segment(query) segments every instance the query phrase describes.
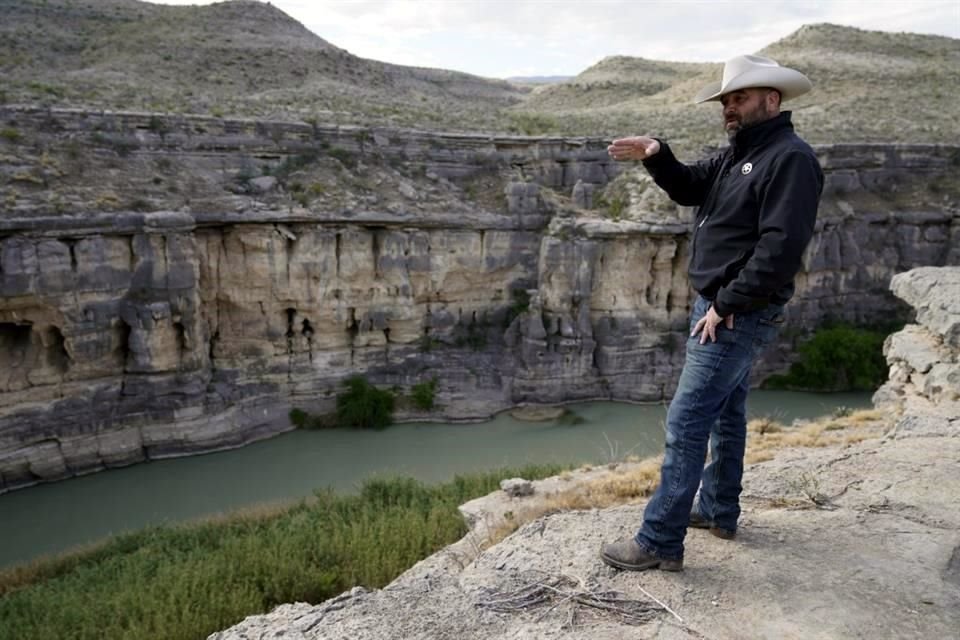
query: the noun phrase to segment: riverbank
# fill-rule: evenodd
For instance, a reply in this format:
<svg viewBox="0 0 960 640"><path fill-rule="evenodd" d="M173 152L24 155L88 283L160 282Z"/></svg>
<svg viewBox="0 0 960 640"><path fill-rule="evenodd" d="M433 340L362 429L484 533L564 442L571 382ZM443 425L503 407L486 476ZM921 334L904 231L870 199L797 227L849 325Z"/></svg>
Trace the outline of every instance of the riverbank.
<svg viewBox="0 0 960 640"><path fill-rule="evenodd" d="M467 527L457 511L458 504L495 490L501 479L519 474L542 478L560 472L560 465L532 466L458 477L451 482L429 487L409 478L367 481L358 494L346 496L323 490L292 505L253 509L201 522L171 527L157 527L111 539L84 551L0 571L0 640L41 640L68 636L77 640L144 638L194 639L234 623L253 611L264 611L286 601L322 601L356 585L383 586L419 560L464 536Z"/></svg>
<svg viewBox="0 0 960 640"><path fill-rule="evenodd" d="M743 511L737 538L728 542L695 530L688 534L684 573L617 572L598 562L599 545L634 531L642 519L643 503L657 476L648 464L626 465L578 487L563 489L563 476L538 483L533 498L508 498L501 491L463 506L475 525L471 535L423 561L382 590L356 590L322 605L288 604L215 635L210 640L284 636L303 639L363 637L369 639L467 637L479 640L519 636L547 640L589 637L598 640L631 637L683 640L762 638L860 638L951 637L960 626L960 481L955 472L960 456L960 438L954 431L918 437L892 429L893 415L878 412L807 425L799 431L758 433L764 425L754 424L753 440L780 440L783 448L765 451L774 457L747 467ZM612 610L604 611L556 596L524 609L494 611L484 606L495 600L521 602L517 591L569 575L582 592L616 592L622 602L643 603L659 611L637 629ZM483 541L506 532L518 529L498 543ZM578 589L567 585L568 597Z"/></svg>
<svg viewBox="0 0 960 640"><path fill-rule="evenodd" d="M232 451L151 462L0 495L0 522L5 523L0 538L0 568L145 527L177 523L268 503L296 501L326 487L343 494L356 493L366 479L408 475L427 484L445 483L458 474L484 473L492 469L536 464L605 463L629 454L644 458L662 452L664 407L605 402L568 405L569 419L536 423L522 422L502 413L490 422L473 425L425 423L399 424L381 431L349 429L313 431L300 430ZM830 414L842 407L858 408L870 405L870 394L815 394L757 391L748 402L749 416L772 416L787 422Z"/></svg>

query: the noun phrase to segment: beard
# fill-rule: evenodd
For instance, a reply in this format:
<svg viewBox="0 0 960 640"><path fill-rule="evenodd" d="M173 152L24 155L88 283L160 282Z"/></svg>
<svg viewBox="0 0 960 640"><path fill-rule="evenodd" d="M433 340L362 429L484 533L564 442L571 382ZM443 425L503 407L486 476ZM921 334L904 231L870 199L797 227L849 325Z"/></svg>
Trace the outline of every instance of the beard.
<svg viewBox="0 0 960 640"><path fill-rule="evenodd" d="M743 114L735 114L730 119L724 114L723 119L725 128L729 141L733 141L739 131L750 127L765 121L771 118L771 114L767 106L765 101L760 101L756 108Z"/></svg>

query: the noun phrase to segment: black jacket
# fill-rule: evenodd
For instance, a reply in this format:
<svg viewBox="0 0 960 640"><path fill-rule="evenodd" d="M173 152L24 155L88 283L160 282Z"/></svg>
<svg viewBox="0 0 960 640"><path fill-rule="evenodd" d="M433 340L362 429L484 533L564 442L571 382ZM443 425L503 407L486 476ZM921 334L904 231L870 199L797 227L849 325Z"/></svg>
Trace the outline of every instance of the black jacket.
<svg viewBox="0 0 960 640"><path fill-rule="evenodd" d="M691 245L689 276L694 289L713 302L714 309L721 316L759 309L770 303L783 304L794 294L794 278L801 266L803 253L813 234L818 204L823 184L823 173L811 148L794 133L789 111L740 131L730 146L712 157L691 165L682 164L675 157L667 144L661 141L661 151L643 162L654 180L678 204L698 207Z"/></svg>

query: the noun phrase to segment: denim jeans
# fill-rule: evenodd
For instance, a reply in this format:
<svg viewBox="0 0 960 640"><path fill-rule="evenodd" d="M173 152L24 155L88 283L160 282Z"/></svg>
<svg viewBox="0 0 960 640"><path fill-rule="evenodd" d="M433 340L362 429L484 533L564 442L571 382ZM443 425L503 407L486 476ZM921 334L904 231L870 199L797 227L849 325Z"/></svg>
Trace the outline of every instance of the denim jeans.
<svg viewBox="0 0 960 640"><path fill-rule="evenodd" d="M665 456L661 471L661 482L645 510L643 523L634 540L646 551L670 559L682 559L684 551L683 543L695 495L700 485L699 513L717 527L735 532L740 511L739 503L746 436L746 417L745 406L752 363L756 356L773 341L783 320L783 306L771 305L762 310L734 315L734 329L730 330L722 322L717 328L717 341L700 344L700 334L687 339L685 365L667 415ZM691 315L690 331L710 307L710 301L698 296ZM709 438L712 462L704 468Z"/></svg>

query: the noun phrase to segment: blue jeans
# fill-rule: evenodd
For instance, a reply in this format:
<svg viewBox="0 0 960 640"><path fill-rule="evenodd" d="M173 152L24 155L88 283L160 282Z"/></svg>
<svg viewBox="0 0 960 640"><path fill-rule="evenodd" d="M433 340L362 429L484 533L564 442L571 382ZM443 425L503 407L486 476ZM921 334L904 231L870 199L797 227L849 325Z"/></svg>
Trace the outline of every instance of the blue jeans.
<svg viewBox="0 0 960 640"><path fill-rule="evenodd" d="M635 536L636 542L646 551L667 559L682 559L684 551L683 543L695 495L700 485L699 513L717 527L735 532L740 511L739 503L746 436L746 400L752 363L756 356L773 341L783 320L783 306L771 305L762 310L734 315L734 330L728 330L723 322L717 328L717 341L700 344L700 334L687 339L685 365L667 415L665 456L661 471L661 482L645 509L643 525ZM711 302L698 295L691 316L690 331L710 307ZM711 463L704 469L708 440L711 447Z"/></svg>

